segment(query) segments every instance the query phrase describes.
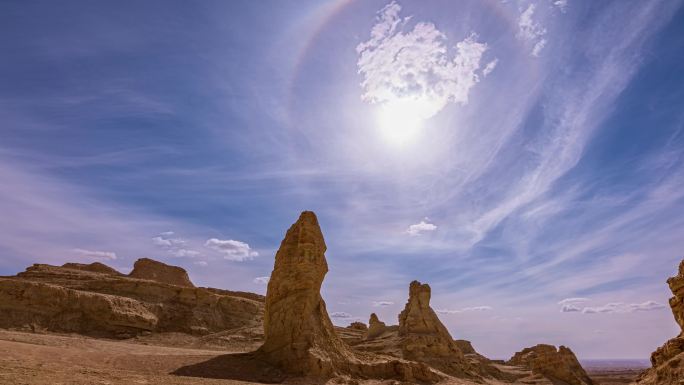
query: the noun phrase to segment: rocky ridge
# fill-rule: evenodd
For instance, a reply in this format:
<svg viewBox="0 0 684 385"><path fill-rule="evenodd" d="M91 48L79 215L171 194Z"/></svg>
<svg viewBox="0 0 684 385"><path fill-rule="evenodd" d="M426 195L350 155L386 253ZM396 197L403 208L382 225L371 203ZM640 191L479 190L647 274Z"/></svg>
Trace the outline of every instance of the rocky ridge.
<svg viewBox="0 0 684 385"><path fill-rule="evenodd" d="M560 346L557 350L555 346L543 344L540 344L533 347L523 349L522 351L515 353L513 357L508 361L508 364L523 367L529 369L535 374L541 375L554 381L572 385L593 385L593 382L582 367L573 352L565 346Z"/></svg>
<svg viewBox="0 0 684 385"><path fill-rule="evenodd" d="M179 332L197 335L203 335L236 328L256 326L260 325L264 306L264 302L226 293L218 293L207 289L176 285L149 279L142 279L126 276L101 263L87 265L68 263L61 267L42 264L35 264L16 276L0 278L0 327L29 330L42 330L60 332L71 332L98 337L127 338L154 332ZM146 275L164 281L168 279L167 271L181 271L165 264L160 274ZM152 264L145 261L147 272L151 272L150 267L164 265L159 262Z"/></svg>
<svg viewBox="0 0 684 385"><path fill-rule="evenodd" d="M681 330L679 335L669 340L650 355L652 367L642 374L637 382L640 384L679 385L684 382L684 260L682 260L679 266L678 275L668 278L667 283L673 294L669 301L670 306L674 317Z"/></svg>

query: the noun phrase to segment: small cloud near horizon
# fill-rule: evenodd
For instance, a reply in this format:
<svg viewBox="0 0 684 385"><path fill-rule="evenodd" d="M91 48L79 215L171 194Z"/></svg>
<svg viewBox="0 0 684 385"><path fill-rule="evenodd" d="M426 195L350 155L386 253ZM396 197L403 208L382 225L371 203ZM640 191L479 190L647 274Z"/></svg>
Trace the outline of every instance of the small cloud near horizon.
<svg viewBox="0 0 684 385"><path fill-rule="evenodd" d="M79 257L91 259L97 259L114 260L118 259L116 253L112 252L81 249L77 248L72 250L73 252L77 253Z"/></svg>
<svg viewBox="0 0 684 385"><path fill-rule="evenodd" d="M253 283L263 285L268 284L269 280L270 280L270 276L262 276L260 277L256 277L253 279Z"/></svg>

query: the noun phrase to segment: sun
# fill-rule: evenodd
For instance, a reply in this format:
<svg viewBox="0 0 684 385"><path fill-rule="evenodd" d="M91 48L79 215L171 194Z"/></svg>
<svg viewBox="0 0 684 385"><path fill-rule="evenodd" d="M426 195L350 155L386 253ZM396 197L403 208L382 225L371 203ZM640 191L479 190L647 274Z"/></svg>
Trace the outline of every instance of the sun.
<svg viewBox="0 0 684 385"><path fill-rule="evenodd" d="M403 147L414 143L418 138L424 128L425 122L431 115L434 108L430 102L423 99L411 98L398 99L382 104L379 108L377 118L377 126L380 133L384 140L390 145L399 147Z"/></svg>

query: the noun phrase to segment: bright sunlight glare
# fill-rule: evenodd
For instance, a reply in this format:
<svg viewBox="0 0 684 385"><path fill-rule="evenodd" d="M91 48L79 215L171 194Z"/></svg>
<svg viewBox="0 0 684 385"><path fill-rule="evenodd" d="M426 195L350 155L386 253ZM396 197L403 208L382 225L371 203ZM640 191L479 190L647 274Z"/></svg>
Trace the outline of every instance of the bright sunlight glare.
<svg viewBox="0 0 684 385"><path fill-rule="evenodd" d="M406 98L408 99L397 99L386 103L380 106L377 121L379 131L388 144L395 146L402 147L414 143L423 128L425 120L431 117L434 113L434 107L431 102L424 99Z"/></svg>

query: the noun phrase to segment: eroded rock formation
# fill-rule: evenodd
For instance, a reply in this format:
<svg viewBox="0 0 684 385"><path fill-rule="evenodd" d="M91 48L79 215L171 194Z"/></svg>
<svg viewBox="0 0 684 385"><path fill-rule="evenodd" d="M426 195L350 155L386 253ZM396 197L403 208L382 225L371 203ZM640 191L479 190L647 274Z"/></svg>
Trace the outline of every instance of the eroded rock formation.
<svg viewBox="0 0 684 385"><path fill-rule="evenodd" d="M0 328L70 332L102 337L127 338L150 332L180 332L198 335L203 335L230 329L260 325L264 307L263 300L250 299L224 291L214 292L206 289L180 286L128 277L103 264L66 264L62 267L40 264L36 264L14 277L0 277Z"/></svg>
<svg viewBox="0 0 684 385"><path fill-rule="evenodd" d="M134 278L150 280L167 284L185 287L195 287L190 280L186 270L180 267L168 265L148 258L141 258L135 262L134 267L129 276Z"/></svg>
<svg viewBox="0 0 684 385"><path fill-rule="evenodd" d="M674 317L681 330L678 336L669 340L662 346L652 353L651 358L652 367L641 375L637 382L641 384L649 384L678 385L684 382L684 260L682 260L679 266L679 270L677 275L666 280L670 289L674 295L669 301Z"/></svg>
<svg viewBox="0 0 684 385"><path fill-rule="evenodd" d="M376 314L374 312L370 315L368 331L365 339L373 339L381 335L385 332L387 328L385 323L380 321Z"/></svg>
<svg viewBox="0 0 684 385"><path fill-rule="evenodd" d="M363 331L365 331L369 328L365 324L361 322L355 321L356 322L352 322L348 327L350 329L358 330Z"/></svg>
<svg viewBox="0 0 684 385"><path fill-rule="evenodd" d="M265 342L256 355L293 375L324 377L347 375L371 378L394 378L412 381L438 381L441 377L423 364L355 352L338 337L328 315L325 304L320 294L320 289L328 268L325 256L326 246L317 218L313 212L305 211L288 230L276 255L274 268L268 285L264 320Z"/></svg>
<svg viewBox="0 0 684 385"><path fill-rule="evenodd" d="M429 284L422 284L417 281L410 282L409 298L404 310L399 314L399 335L402 339L401 346L404 358L421 362L425 362L432 366L452 375L462 376L467 372L468 366L466 359L449 333L430 306L431 290Z"/></svg>
<svg viewBox="0 0 684 385"><path fill-rule="evenodd" d="M582 367L573 352L565 346L560 346L557 350L555 346L543 344L539 344L516 353L508 362L509 365L521 366L530 370L535 374L539 374L551 380L556 383L575 385L591 385L594 383Z"/></svg>
<svg viewBox="0 0 684 385"><path fill-rule="evenodd" d="M320 295L320 289L328 268L325 256L326 246L316 217L313 212L303 212L296 223L288 230L275 257L275 265L268 284L264 322L265 342L260 350L275 364L294 374L330 375L339 370L339 365L353 359L353 353L336 335L326 309L325 303Z"/></svg>

